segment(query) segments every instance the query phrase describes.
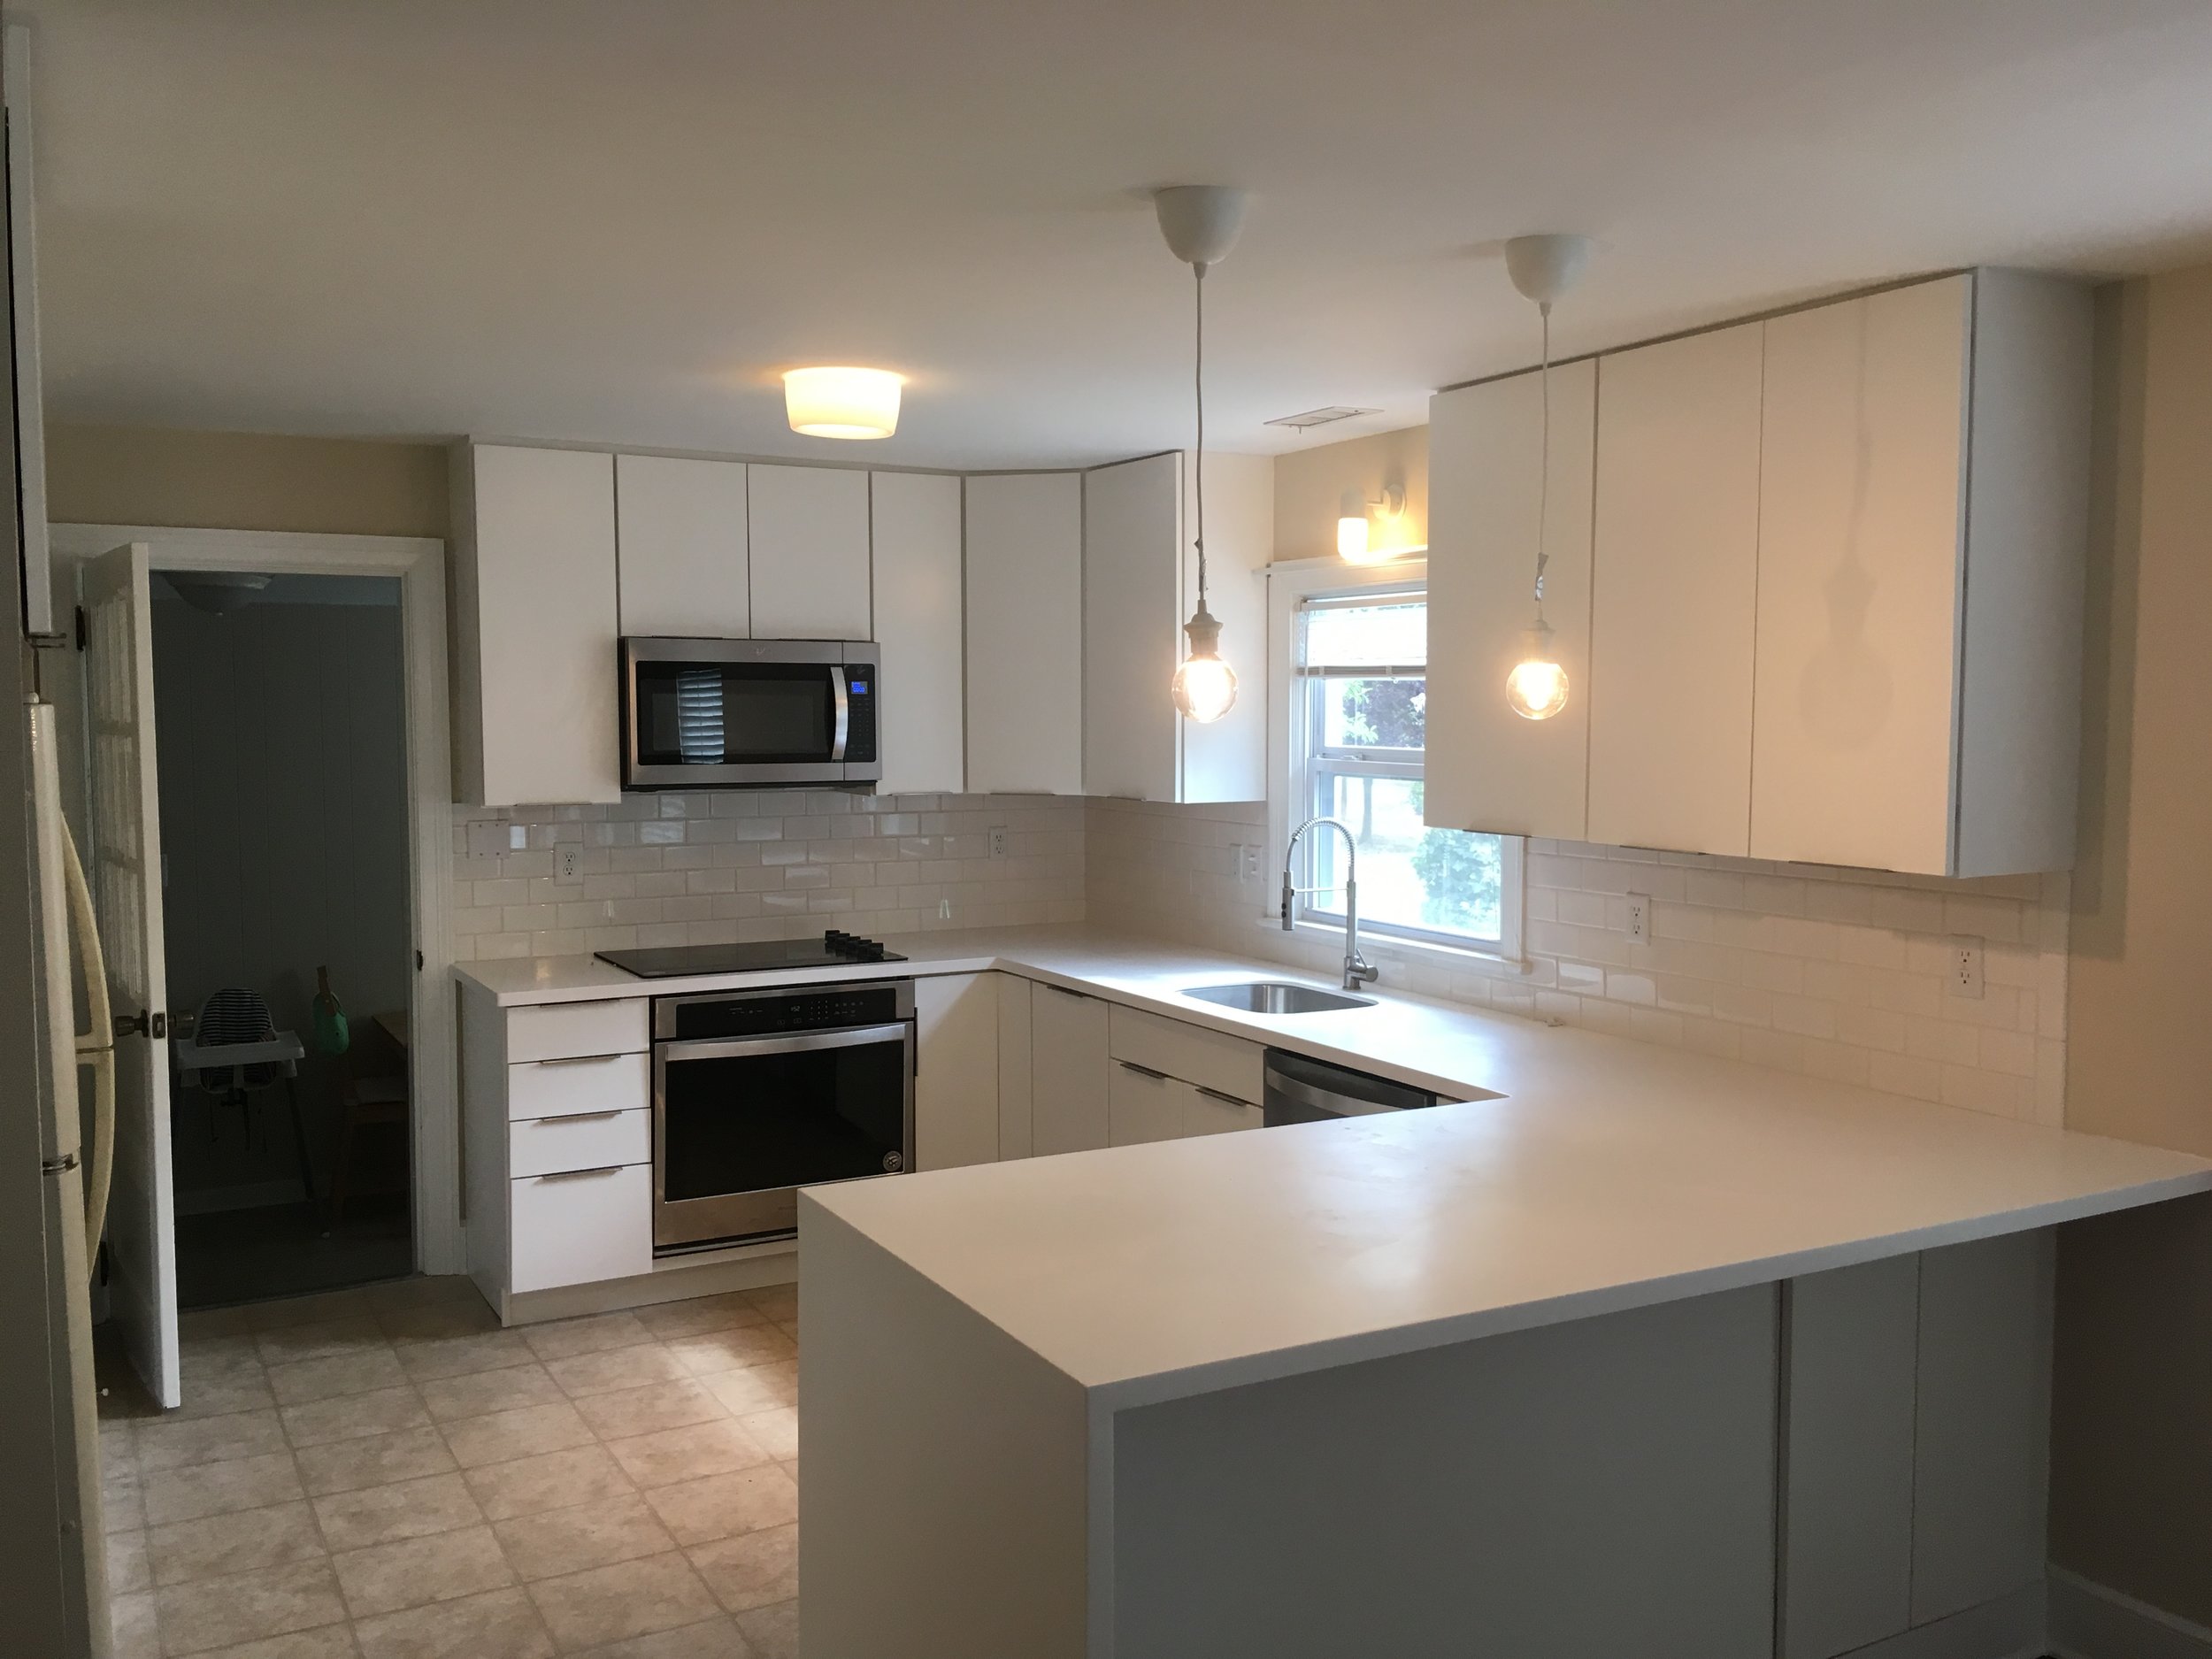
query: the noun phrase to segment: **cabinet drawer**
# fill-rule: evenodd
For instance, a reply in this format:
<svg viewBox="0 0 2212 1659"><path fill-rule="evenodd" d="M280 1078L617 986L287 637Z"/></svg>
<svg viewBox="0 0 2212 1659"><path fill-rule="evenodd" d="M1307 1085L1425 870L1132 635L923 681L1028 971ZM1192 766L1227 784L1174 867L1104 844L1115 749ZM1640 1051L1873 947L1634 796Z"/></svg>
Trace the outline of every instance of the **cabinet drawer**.
<svg viewBox="0 0 2212 1659"><path fill-rule="evenodd" d="M1260 1045L1221 1035L1188 1025L1118 1005L1110 1010L1110 1053L1116 1061L1125 1060L1249 1103L1262 1100L1263 1050Z"/></svg>
<svg viewBox="0 0 2212 1659"><path fill-rule="evenodd" d="M585 1056L513 1064L508 1068L508 1118L518 1120L551 1118L573 1114L642 1110L649 1105L649 1056L643 1053Z"/></svg>
<svg viewBox="0 0 2212 1659"><path fill-rule="evenodd" d="M508 1061L514 1063L596 1055L645 1052L649 1046L649 1001L642 998L514 1008L507 1016Z"/></svg>
<svg viewBox="0 0 2212 1659"><path fill-rule="evenodd" d="M510 1126L510 1177L518 1178L649 1163L652 1156L650 1111L634 1110L582 1114L512 1122Z"/></svg>
<svg viewBox="0 0 2212 1659"><path fill-rule="evenodd" d="M510 1288L521 1292L641 1275L652 1271L650 1164L636 1164L625 1167L519 1179L511 1180Z"/></svg>
<svg viewBox="0 0 2212 1659"><path fill-rule="evenodd" d="M1264 1117L1261 1108L1208 1094L1188 1082L1136 1068L1128 1061L1115 1061L1109 1092L1110 1144L1116 1147L1262 1127Z"/></svg>

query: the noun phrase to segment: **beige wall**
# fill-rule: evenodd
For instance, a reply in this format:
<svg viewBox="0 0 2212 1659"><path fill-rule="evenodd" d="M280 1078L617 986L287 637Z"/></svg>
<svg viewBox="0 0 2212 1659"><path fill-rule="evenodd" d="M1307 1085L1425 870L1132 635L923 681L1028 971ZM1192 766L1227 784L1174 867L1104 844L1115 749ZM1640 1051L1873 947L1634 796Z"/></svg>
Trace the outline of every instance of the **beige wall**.
<svg viewBox="0 0 2212 1659"><path fill-rule="evenodd" d="M1368 502L1381 498L1386 484L1398 485L1406 490L1404 518L1394 525L1378 518L1371 523L1373 547L1425 545L1427 534L1428 427L1422 426L1330 443L1278 456L1275 466L1275 560L1333 556L1337 522L1344 491L1354 488Z"/></svg>
<svg viewBox="0 0 2212 1659"><path fill-rule="evenodd" d="M2212 918L2212 266L2161 276L2107 296L2101 525L2106 540L2091 567L2081 848L2071 931L2067 1123L2073 1128L2212 1155L2212 1001L2205 940ZM2062 1236L2054 1468L2053 1555L2062 1566L2198 1624L2212 1624L2212 1198L2070 1228Z"/></svg>
<svg viewBox="0 0 2212 1659"><path fill-rule="evenodd" d="M55 426L48 430L49 518L55 522L147 525L179 527L447 537L447 450L440 444L163 429Z"/></svg>

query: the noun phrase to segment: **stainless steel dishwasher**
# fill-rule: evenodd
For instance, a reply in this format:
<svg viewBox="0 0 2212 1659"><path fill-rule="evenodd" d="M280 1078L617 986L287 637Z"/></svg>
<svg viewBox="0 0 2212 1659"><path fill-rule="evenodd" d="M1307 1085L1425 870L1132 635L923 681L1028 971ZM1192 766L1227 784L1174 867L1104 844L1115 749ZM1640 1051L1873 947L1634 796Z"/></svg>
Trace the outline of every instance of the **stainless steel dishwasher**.
<svg viewBox="0 0 2212 1659"><path fill-rule="evenodd" d="M1263 1085L1264 1125L1269 1127L1395 1110L1431 1107L1440 1103L1437 1094L1281 1049L1270 1048L1264 1057Z"/></svg>

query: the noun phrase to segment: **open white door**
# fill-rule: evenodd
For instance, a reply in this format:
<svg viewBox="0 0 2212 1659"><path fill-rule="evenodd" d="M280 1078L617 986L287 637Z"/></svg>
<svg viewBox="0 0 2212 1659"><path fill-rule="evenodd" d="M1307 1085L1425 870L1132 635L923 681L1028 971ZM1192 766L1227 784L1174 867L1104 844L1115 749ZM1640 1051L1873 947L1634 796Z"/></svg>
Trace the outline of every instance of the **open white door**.
<svg viewBox="0 0 2212 1659"><path fill-rule="evenodd" d="M149 548L135 542L84 562L81 594L88 618L85 658L91 818L88 867L116 1024L114 1164L108 1217L111 1316L124 1334L134 1364L157 1402L173 1409L180 1400L165 975L153 697Z"/></svg>

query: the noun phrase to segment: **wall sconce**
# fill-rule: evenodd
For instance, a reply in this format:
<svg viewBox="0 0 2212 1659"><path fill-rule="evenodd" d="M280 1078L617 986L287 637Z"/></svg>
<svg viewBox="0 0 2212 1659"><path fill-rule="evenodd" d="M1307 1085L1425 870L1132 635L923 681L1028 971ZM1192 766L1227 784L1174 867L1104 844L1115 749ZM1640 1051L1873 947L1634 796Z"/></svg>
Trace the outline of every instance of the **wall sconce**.
<svg viewBox="0 0 2212 1659"><path fill-rule="evenodd" d="M1347 490L1342 496L1337 528L1337 553L1345 563L1360 565L1386 563L1408 552L1421 550L1401 545L1373 547L1371 536L1371 515L1393 522L1402 518L1406 506L1406 493L1402 483L1386 483L1379 498L1369 501L1357 489Z"/></svg>

